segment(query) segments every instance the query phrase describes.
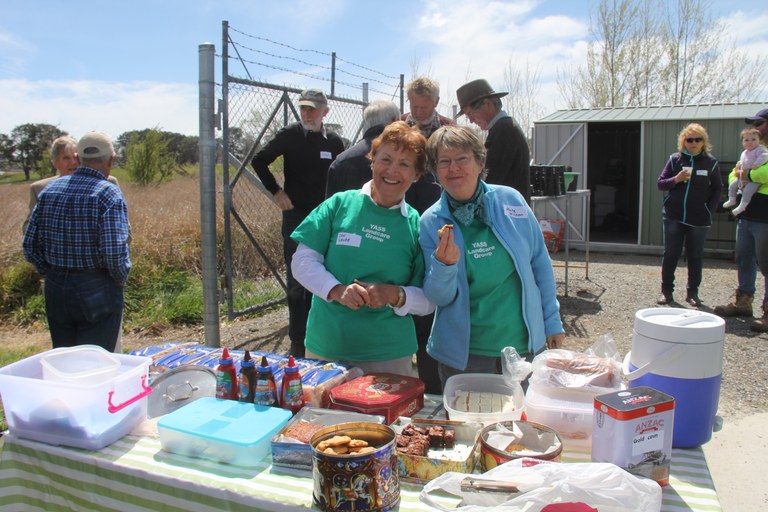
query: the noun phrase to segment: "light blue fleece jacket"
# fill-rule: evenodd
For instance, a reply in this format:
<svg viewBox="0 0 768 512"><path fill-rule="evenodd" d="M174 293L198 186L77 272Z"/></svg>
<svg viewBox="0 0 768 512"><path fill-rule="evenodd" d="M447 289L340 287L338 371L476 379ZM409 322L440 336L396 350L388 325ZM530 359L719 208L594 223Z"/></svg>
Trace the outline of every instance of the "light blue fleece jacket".
<svg viewBox="0 0 768 512"><path fill-rule="evenodd" d="M446 194L444 191L440 199L421 216L420 240L425 260L426 272L423 287L425 294L437 306L427 351L437 361L460 370L465 369L469 358L470 332L470 291L467 278L464 244L461 226L450 214ZM539 353L545 346L547 336L564 332L560 315L553 269L537 219L519 192L510 187L487 184L481 181L479 185L485 188L484 205L490 219L493 232L510 255L522 282L523 296L523 315L529 335L528 348L530 353ZM438 230L446 224L454 224L454 240L460 249L460 261L453 265L445 265L433 257L438 241Z"/></svg>

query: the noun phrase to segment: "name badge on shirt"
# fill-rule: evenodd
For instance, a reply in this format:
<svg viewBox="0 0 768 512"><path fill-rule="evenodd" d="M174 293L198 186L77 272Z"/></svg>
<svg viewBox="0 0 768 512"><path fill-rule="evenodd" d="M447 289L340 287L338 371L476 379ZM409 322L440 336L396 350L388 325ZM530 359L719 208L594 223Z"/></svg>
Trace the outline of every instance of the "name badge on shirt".
<svg viewBox="0 0 768 512"><path fill-rule="evenodd" d="M705 169L701 170L696 170L696 175L699 176L706 176L708 175L708 171Z"/></svg>
<svg viewBox="0 0 768 512"><path fill-rule="evenodd" d="M332 154L331 152L327 151L320 151L320 158L323 159L333 159Z"/></svg>
<svg viewBox="0 0 768 512"><path fill-rule="evenodd" d="M525 206L520 206L504 205L504 211L505 215L511 218L516 218L521 219L528 218L528 210Z"/></svg>
<svg viewBox="0 0 768 512"><path fill-rule="evenodd" d="M341 232L337 236L336 245L345 246L356 247L360 247L362 237L358 234Z"/></svg>

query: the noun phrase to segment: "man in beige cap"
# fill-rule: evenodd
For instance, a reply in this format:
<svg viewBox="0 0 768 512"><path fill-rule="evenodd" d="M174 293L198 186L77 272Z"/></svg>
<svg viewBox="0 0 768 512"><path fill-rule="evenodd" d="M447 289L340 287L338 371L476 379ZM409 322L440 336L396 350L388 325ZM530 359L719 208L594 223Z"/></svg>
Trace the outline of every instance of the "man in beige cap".
<svg viewBox="0 0 768 512"><path fill-rule="evenodd" d="M287 298L289 314L289 337L291 341L291 355L303 358L306 324L311 302L312 293L303 288L293 277L291 270L291 260L298 245L289 237L293 231L315 207L325 199L326 184L328 168L333 161L344 149L343 141L338 135L326 130L322 121L329 111L327 98L322 90L309 88L303 91L299 98L300 122L290 124L282 129L256 153L251 163L257 175L282 210L282 231L287 278ZM279 185L269 168L270 163L283 156L283 186Z"/></svg>
<svg viewBox="0 0 768 512"><path fill-rule="evenodd" d="M129 244L129 227L126 203L118 187L108 181L115 155L110 137L97 132L89 132L76 144L80 165L73 174L53 180L40 194L26 230L23 242L23 254L46 279L44 290L47 318L54 348L87 344L99 345L110 351L114 350L121 323L123 307L123 288L131 267Z"/></svg>
<svg viewBox="0 0 768 512"><path fill-rule="evenodd" d="M26 227L33 210L37 203L37 199L41 191L52 181L62 176L66 176L74 173L79 164L79 160L77 156L76 149L77 141L71 137L67 136L62 136L57 138L51 143L50 154L51 163L58 174L33 182L30 186L30 191L29 212L27 218L24 222L22 228L22 232L26 231ZM113 176L109 176L108 180L119 187L118 179Z"/></svg>
<svg viewBox="0 0 768 512"><path fill-rule="evenodd" d="M530 154L525 135L514 119L502 110L501 97L506 96L508 92L496 92L484 78L465 83L456 92L462 114L466 115L470 121L489 133L484 144L487 150L486 165L487 176L484 180L488 183L506 185L517 189L530 205Z"/></svg>

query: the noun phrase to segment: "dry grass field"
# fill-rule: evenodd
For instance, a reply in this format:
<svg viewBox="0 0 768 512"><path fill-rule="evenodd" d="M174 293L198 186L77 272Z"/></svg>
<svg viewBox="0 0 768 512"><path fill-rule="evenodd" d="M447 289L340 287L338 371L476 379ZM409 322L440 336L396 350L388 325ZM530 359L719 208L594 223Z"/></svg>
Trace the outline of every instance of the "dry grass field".
<svg viewBox="0 0 768 512"><path fill-rule="evenodd" d="M133 236L132 249L135 253L157 256L158 260L170 260L185 263L184 268L199 268L200 217L199 182L196 177L180 176L171 181L157 186L139 187L121 179L121 185L128 207ZM29 195L29 182L0 184L0 266L18 261L21 257L22 225L28 213Z"/></svg>

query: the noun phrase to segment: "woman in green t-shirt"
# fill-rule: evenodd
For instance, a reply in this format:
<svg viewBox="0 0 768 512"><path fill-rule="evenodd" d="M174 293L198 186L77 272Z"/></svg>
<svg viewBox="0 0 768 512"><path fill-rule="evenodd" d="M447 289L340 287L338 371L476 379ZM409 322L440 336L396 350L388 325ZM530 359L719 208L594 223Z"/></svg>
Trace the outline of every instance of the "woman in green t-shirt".
<svg viewBox="0 0 768 512"><path fill-rule="evenodd" d="M293 276L314 295L307 324L306 357L341 361L361 367L365 373L380 372L413 375L412 358L417 348L414 326L408 314L429 314L434 308L421 291L424 272L424 262L418 240L419 214L404 201L405 192L426 170L426 139L418 131L399 121L387 126L379 137L373 141L370 152L372 179L360 189L336 193L312 211L291 236L299 245L292 262Z"/></svg>

